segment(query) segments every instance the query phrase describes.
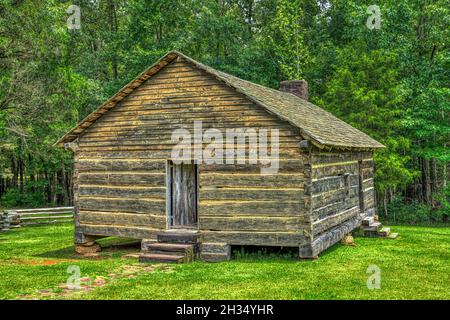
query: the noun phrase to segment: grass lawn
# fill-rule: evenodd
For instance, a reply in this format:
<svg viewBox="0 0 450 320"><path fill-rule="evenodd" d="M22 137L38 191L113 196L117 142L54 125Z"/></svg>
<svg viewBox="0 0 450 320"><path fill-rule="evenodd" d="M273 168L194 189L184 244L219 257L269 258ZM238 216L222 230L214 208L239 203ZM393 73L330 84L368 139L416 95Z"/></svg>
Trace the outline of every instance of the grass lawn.
<svg viewBox="0 0 450 320"><path fill-rule="evenodd" d="M112 246L118 239L105 239L100 242L106 247L99 257L81 258L73 253L72 234L72 224L47 226L19 228L0 234L0 299L34 298L45 299L450 299L450 227L420 227L396 226L391 229L401 235L395 240L356 237L356 247L336 245L321 255L320 259L313 261L300 261L284 256L249 255L221 263L205 263L199 262L183 265L150 266L140 267L136 259L121 258L125 253L137 252L136 248ZM59 287L70 275L66 271L70 265L79 266L84 281L96 280L79 291L67 290ZM366 283L369 276L366 269L371 265L375 265L381 269L381 289L368 290Z"/></svg>

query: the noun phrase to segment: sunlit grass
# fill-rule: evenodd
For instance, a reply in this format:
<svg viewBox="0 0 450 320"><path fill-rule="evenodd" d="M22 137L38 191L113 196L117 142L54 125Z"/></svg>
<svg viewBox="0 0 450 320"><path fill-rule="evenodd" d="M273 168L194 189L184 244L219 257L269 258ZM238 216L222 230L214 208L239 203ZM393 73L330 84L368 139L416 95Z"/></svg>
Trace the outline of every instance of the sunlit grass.
<svg viewBox="0 0 450 320"><path fill-rule="evenodd" d="M71 295L65 298L80 299L450 299L450 227L416 227L396 226L391 229L401 234L397 240L365 238L355 238L356 247L336 245L328 250L317 260L297 261L286 256L245 255L228 262L214 263L195 262L191 264L174 266L173 272L163 272L159 271L142 273L133 278L124 277L110 280L105 286L95 288L90 292ZM105 276L120 269L126 265L135 264L135 260L121 258L124 253L138 250L131 248L110 248L105 250L99 258L81 258L73 253L72 235L73 229L70 224L22 228L0 234L0 299L15 299L21 294L34 294L40 290L56 288L68 279L67 266L78 265L83 276ZM369 275L366 270L371 264L381 269L381 289L368 290L366 283ZM104 239L102 245L111 245L118 240Z"/></svg>

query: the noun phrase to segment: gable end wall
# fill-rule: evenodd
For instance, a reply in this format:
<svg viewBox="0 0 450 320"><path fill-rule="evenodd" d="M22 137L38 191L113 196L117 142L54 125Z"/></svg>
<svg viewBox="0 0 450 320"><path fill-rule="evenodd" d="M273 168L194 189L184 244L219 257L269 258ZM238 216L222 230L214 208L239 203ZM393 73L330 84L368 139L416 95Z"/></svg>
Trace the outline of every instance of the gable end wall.
<svg viewBox="0 0 450 320"><path fill-rule="evenodd" d="M193 131L194 120L203 120L203 129L214 128L221 130L238 127L251 128L279 129L280 134L280 174L264 176L260 175L260 166L250 165L200 164L199 217L199 227L202 232L204 242L249 245L299 246L310 240L310 230L309 198L304 192L306 178L305 167L309 165L309 156L300 151L298 143L301 139L298 129L281 120L216 79L179 58L144 83L115 107L100 118L79 137L75 163L78 185L75 191L78 209L76 226L79 233L90 235L119 236L140 239L156 239L156 234L168 227L166 216L166 163L175 144L170 140L173 130L183 128Z"/></svg>

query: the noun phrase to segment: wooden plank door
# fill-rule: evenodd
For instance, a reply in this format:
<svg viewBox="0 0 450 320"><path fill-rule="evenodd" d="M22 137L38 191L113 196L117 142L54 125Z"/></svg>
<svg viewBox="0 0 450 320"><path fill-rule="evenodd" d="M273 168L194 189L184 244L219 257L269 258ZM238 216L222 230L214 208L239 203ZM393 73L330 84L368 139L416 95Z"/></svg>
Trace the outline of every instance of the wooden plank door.
<svg viewBox="0 0 450 320"><path fill-rule="evenodd" d="M170 200L170 221L171 227L191 227L196 226L197 222L197 166L194 164L170 164L170 178L169 180L171 185Z"/></svg>

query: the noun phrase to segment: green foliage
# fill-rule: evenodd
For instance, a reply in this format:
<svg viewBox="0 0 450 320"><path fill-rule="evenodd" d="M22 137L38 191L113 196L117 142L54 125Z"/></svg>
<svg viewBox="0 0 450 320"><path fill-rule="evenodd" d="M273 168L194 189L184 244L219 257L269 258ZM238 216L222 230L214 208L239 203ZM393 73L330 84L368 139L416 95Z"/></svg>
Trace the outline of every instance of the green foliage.
<svg viewBox="0 0 450 320"><path fill-rule="evenodd" d="M375 154L377 200L382 201L388 193L415 198L419 203L426 202L428 206L446 208L442 189L448 176L450 130L448 80L450 76L449 34L450 8L446 1L402 0L381 0L376 3L381 9L381 29L369 30L366 25L368 7L373 1L256 0L112 0L104 1L78 0L73 2L52 0L38 1L0 1L0 175L13 180L18 190L18 163L24 164L25 186L32 175L48 184L54 175L71 171L71 155L52 146L57 139L124 85L169 50L177 49L207 64L250 81L277 88L282 80L304 78L309 82L311 100L384 144L387 148ZM422 165L424 159L436 160L438 176L433 183L436 205L423 195L427 183L423 176L430 175ZM72 3L81 7L81 30L68 30L66 10ZM43 192L40 200L11 200L29 196L19 190L18 196L13 189L7 196L7 203L44 203L48 196ZM54 192L61 187L62 180L58 179Z"/></svg>
<svg viewBox="0 0 450 320"><path fill-rule="evenodd" d="M403 103L404 99L404 89L401 84L396 66L397 56L393 53L389 53L379 50L374 50L366 52L355 43L340 49L336 49L337 55L334 62L329 66L334 74L321 86L324 93L320 98L312 98L319 105L324 107L337 116L384 144L386 149L379 151L375 154L376 168L376 184L378 190L383 192L389 187L393 188L404 187L411 182L415 173L407 168L410 158L407 154L411 143L407 136L404 136L400 130L401 126L401 120L404 115Z"/></svg>
<svg viewBox="0 0 450 320"><path fill-rule="evenodd" d="M42 195L46 193L46 188L48 188L48 182L44 180L25 183L24 190L22 194L18 188L13 188L8 190L3 196L0 200L0 207L9 208L30 208L47 207L51 204ZM57 193L60 194L61 190Z"/></svg>
<svg viewBox="0 0 450 320"><path fill-rule="evenodd" d="M447 222L450 216L450 185L445 186L441 191L436 194L435 194L434 198L439 204L439 206L436 211L439 216L443 218L441 219Z"/></svg>
<svg viewBox="0 0 450 320"><path fill-rule="evenodd" d="M304 73L303 69L307 62L308 54L304 41L303 25L304 15L302 5L304 1L296 0L278 0L277 7L273 25L274 32L270 39L270 43L273 45L275 53L278 58L278 62L282 73L286 80L301 79Z"/></svg>
<svg viewBox="0 0 450 320"><path fill-rule="evenodd" d="M395 197L388 205L388 210L391 214L386 218L382 218L391 223L395 223L412 225L419 224L431 224L433 225L448 221L449 205L449 199L447 194L447 199L441 199L442 206L438 209L434 209L427 205L414 200L411 202L405 202L401 197Z"/></svg>

